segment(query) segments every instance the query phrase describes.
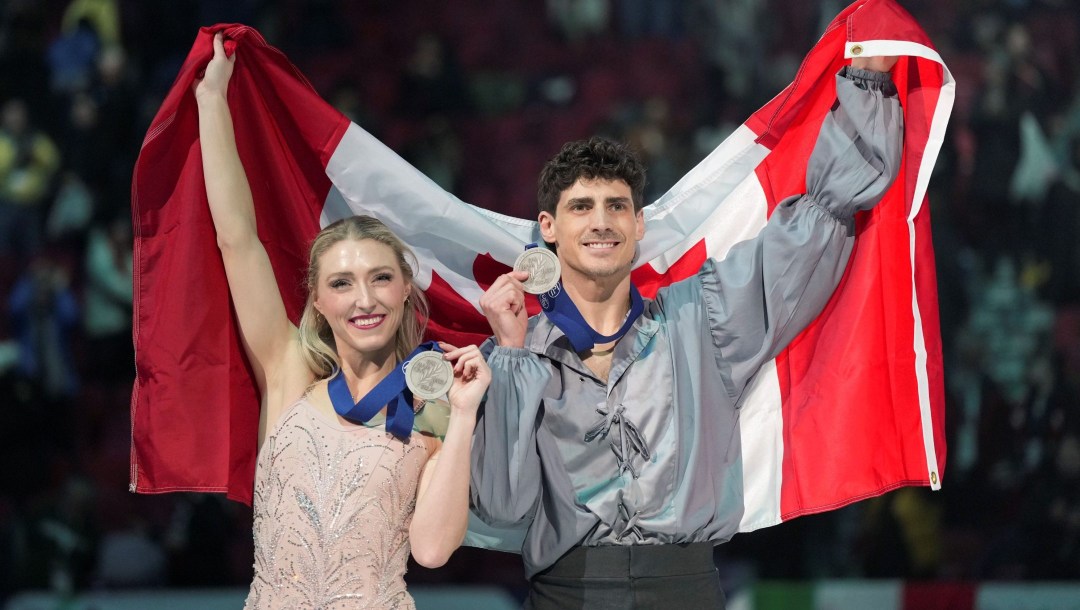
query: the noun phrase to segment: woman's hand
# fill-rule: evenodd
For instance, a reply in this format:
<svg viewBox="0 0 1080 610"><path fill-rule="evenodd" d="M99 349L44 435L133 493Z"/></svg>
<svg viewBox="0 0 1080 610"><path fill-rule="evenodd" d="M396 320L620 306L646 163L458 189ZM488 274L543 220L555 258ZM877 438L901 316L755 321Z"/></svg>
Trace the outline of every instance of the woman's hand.
<svg viewBox="0 0 1080 610"><path fill-rule="evenodd" d="M461 411L471 413L475 413L486 392L488 386L491 380L491 371L478 347L471 345L460 348L440 341L439 346L445 351L443 358L453 363L454 380L449 392L449 399L452 411Z"/></svg>
<svg viewBox="0 0 1080 610"><path fill-rule="evenodd" d="M236 53L235 49L231 57L226 57L223 34L219 31L213 38L214 55L203 72L203 76L195 81L194 90L197 98L209 95L219 95L224 97L234 68Z"/></svg>

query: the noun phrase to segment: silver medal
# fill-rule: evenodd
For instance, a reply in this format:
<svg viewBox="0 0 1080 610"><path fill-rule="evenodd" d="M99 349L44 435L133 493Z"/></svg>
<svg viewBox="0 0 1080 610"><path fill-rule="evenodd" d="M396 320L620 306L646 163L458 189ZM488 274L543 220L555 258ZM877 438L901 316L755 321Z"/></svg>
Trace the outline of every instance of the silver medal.
<svg viewBox="0 0 1080 610"><path fill-rule="evenodd" d="M415 397L425 400L430 400L445 397L453 382L453 369L451 364L442 358L442 353L435 351L425 351L415 356L405 364L404 371L407 386Z"/></svg>
<svg viewBox="0 0 1080 610"><path fill-rule="evenodd" d="M518 256L514 264L514 271L525 271L529 273L529 278L523 282L526 291L535 295L546 293L557 285L561 277L561 266L555 253L543 247L534 247L526 250Z"/></svg>

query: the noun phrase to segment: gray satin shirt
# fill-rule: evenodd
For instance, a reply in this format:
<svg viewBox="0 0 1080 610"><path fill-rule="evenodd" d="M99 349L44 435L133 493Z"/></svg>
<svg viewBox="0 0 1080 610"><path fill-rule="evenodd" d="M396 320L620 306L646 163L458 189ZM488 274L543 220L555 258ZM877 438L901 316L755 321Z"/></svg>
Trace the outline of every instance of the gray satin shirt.
<svg viewBox="0 0 1080 610"><path fill-rule="evenodd" d="M482 346L494 375L475 433L472 458L472 505L479 518L496 527L529 525L522 551L528 577L546 568L574 546L725 542L735 533L743 513L738 401L754 374L817 316L832 294L843 273L853 246L852 215L875 205L896 176L901 159L902 115L889 74L844 68L837 77L838 103L825 119L808 166L808 193L780 203L759 235L734 247L722 262L707 261L696 275L660 290L616 348L606 385L585 366L562 333L541 314L530 319L524 348L496 347L491 339Z"/></svg>

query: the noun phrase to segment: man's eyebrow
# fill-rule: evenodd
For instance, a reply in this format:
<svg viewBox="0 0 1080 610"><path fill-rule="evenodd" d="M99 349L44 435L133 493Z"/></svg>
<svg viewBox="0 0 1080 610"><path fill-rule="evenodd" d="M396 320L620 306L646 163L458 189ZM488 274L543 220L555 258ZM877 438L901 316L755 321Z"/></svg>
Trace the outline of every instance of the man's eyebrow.
<svg viewBox="0 0 1080 610"><path fill-rule="evenodd" d="M592 196L582 196L581 197L577 197L567 200L567 205L571 205L585 203L591 204L595 202Z"/></svg>

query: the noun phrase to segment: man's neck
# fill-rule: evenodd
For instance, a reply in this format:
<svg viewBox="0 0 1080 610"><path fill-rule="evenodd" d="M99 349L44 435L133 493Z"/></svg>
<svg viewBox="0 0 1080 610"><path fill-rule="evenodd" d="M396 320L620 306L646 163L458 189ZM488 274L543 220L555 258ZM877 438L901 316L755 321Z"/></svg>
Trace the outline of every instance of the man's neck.
<svg viewBox="0 0 1080 610"><path fill-rule="evenodd" d="M630 307L630 273L601 278L590 278L576 273L563 273L563 286L586 322L597 332L604 335L614 334L622 326Z"/></svg>

